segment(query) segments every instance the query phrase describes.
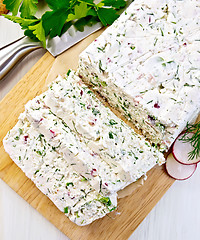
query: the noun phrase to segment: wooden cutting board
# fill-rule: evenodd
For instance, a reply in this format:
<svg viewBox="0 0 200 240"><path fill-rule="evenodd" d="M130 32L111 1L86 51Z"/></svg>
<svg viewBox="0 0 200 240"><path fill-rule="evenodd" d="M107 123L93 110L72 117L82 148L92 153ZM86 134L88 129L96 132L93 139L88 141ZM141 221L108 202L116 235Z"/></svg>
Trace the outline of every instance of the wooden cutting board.
<svg viewBox="0 0 200 240"><path fill-rule="evenodd" d="M36 187L15 164L4 150L2 141L7 132L16 124L19 114L24 111L24 106L26 102L45 90L46 86L46 79L48 75L48 82L60 72L64 72L69 68L76 68L79 54L93 39L101 33L100 31L76 45L61 55L56 60L47 52L36 64L6 96L0 103L0 124L1 128L0 137L0 178L4 181L17 193L39 212L72 240L92 239L93 240L101 239L106 240L128 239L129 237L173 183L175 181L167 175L165 171L164 166L156 167L149 171L147 175L148 177L143 186L138 188L130 195L118 201L119 208L107 216L94 222L88 226L80 227L69 221L67 217L55 207L53 203L43 194L39 191ZM116 212L121 213L116 215Z"/></svg>

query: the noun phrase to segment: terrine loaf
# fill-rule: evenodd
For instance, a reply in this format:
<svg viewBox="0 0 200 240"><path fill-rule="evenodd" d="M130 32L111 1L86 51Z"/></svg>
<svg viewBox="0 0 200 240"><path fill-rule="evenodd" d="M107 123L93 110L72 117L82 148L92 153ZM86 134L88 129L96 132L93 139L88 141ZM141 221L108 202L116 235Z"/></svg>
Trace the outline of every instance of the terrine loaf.
<svg viewBox="0 0 200 240"><path fill-rule="evenodd" d="M184 128L187 122L193 121L198 115L200 107L200 35L200 2L196 0L187 1L169 0L150 1L146 0L135 0L125 12L90 45L80 55L78 73L81 78L88 84L114 108L117 110L138 127L149 140L163 149L168 149L177 136Z"/></svg>

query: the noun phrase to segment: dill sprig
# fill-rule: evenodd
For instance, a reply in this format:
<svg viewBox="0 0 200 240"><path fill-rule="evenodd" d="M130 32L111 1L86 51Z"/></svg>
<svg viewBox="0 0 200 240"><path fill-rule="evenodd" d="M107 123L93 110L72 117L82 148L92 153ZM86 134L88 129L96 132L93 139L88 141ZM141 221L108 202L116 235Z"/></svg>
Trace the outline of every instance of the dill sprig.
<svg viewBox="0 0 200 240"><path fill-rule="evenodd" d="M198 123L194 124L189 124L187 123L185 132L180 140L184 142L188 142L192 145L193 149L193 150L188 153L188 157L190 161L191 160L195 158L196 156L196 158L200 157L200 120ZM191 132L192 134L192 135L190 134Z"/></svg>

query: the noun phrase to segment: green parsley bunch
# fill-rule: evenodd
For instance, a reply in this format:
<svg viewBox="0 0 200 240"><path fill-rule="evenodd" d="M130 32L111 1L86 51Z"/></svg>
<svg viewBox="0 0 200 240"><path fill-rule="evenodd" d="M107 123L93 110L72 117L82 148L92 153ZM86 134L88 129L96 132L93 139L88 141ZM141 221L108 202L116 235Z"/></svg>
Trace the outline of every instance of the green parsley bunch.
<svg viewBox="0 0 200 240"><path fill-rule="evenodd" d="M36 40L41 41L44 47L46 47L46 37L48 36L51 38L62 35L72 24L76 26L79 31L83 31L85 25L90 25L95 23L99 21L105 26L110 25L119 17L118 10L125 7L127 1L123 0L101 0L98 4L94 3L94 0L45 0L49 7L51 11L47 11L38 19L35 15L38 9L38 0L4 0L4 4L6 5L6 8L12 12L12 16L10 15L4 15L4 17L16 23L20 24L21 28L25 30L24 34L32 39Z"/></svg>

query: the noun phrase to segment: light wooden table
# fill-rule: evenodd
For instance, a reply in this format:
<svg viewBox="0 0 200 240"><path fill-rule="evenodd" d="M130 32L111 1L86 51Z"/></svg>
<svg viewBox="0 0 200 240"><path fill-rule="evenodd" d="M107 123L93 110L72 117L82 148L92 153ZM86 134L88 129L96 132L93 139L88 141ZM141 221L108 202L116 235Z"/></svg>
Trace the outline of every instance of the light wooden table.
<svg viewBox="0 0 200 240"><path fill-rule="evenodd" d="M129 240L200 240L200 166L193 176L189 179L185 181L177 181L163 197L160 201L132 235ZM52 240L67 240L68 238L57 229L11 189L4 182L0 180L0 240L41 240L45 239ZM2 99L9 91L30 69L39 59L44 54L45 50L38 50L25 58L4 81L0 81L0 99ZM23 34L17 25L13 24L2 17L0 17L0 28L1 32L0 37L0 47L19 37Z"/></svg>

